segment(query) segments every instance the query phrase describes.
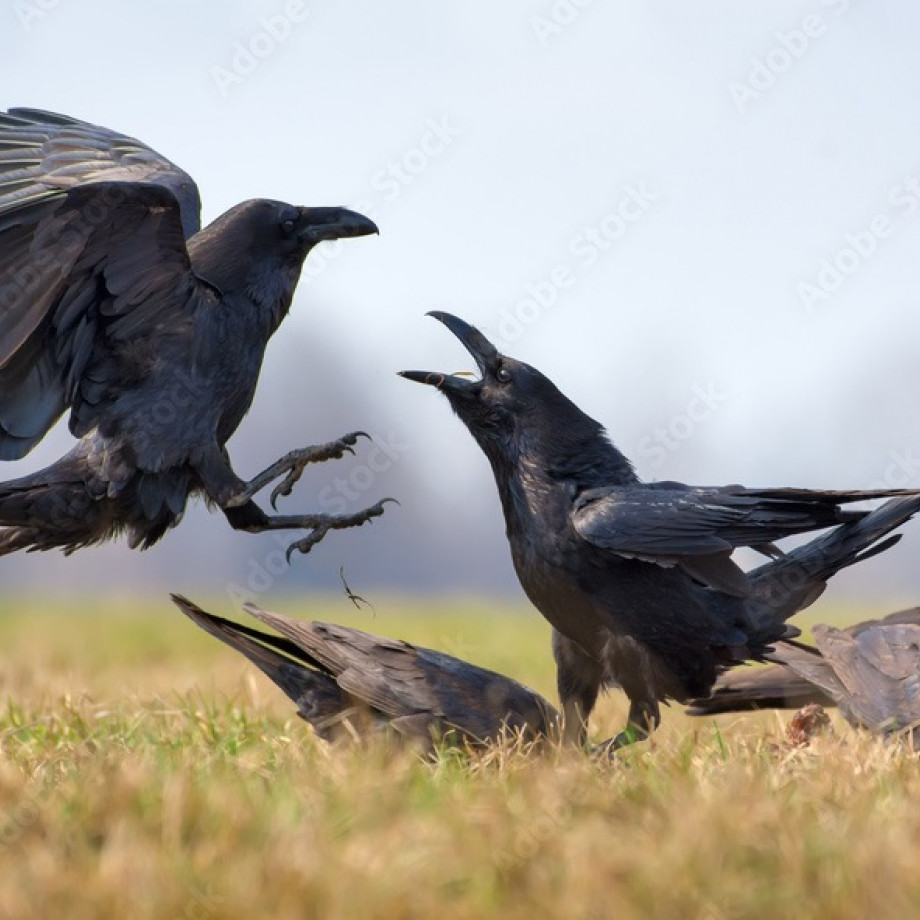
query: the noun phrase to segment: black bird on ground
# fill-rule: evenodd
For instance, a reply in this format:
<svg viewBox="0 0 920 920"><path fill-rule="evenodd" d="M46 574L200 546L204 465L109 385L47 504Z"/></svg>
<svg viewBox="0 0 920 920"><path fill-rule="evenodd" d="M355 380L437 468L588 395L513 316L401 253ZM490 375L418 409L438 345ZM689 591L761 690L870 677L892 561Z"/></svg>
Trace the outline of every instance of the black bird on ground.
<svg viewBox="0 0 920 920"><path fill-rule="evenodd" d="M602 426L582 412L536 369L502 354L475 328L445 312L431 313L461 340L476 362L482 378L409 370L401 376L439 388L486 454L497 483L515 570L528 597L554 627L553 645L567 738L584 744L586 720L602 687L621 686L631 701L627 729L607 743L609 750L647 735L660 721L659 703L708 696L720 672L745 660L762 658L776 641L799 633L784 621L816 598L834 572L893 544L898 537L873 545L920 509L920 494L908 491L819 491L799 489L748 489L740 486L694 487L675 482L641 483L628 459L609 441ZM836 529L784 557L771 543L779 538L838 525ZM735 547L756 547L774 560L746 575L730 557ZM842 503L906 495L871 512L841 509Z"/></svg>
<svg viewBox="0 0 920 920"><path fill-rule="evenodd" d="M319 241L377 233L372 220L340 207L301 207L258 198L236 205L201 231L197 185L186 173L138 140L61 115L26 108L0 113L0 459L23 458L67 409L76 447L45 470L0 484L0 555L19 550L76 549L124 533L132 546L149 547L180 519L189 496L198 494L221 509L233 528L254 532L278 529L308 529L310 534L290 546L307 552L329 529L359 525L382 513L382 504L340 518L318 514L267 516L251 498L269 483L285 476L271 496L288 495L308 463L339 457L352 450L360 432L322 446L292 451L247 484L234 472L225 446L251 405L267 342L287 314L305 257Z"/></svg>
<svg viewBox="0 0 920 920"><path fill-rule="evenodd" d="M558 734L558 713L543 697L511 679L436 651L377 636L341 625L294 620L247 603L245 611L282 635L277 637L208 613L179 595L172 595L176 604L193 622L251 660L297 704L299 714L327 741L349 732L391 730L428 748L439 739L452 739L476 745L519 734L527 741Z"/></svg>
<svg viewBox="0 0 920 920"><path fill-rule="evenodd" d="M690 715L703 715L771 708L798 709L811 703L839 707L844 718L853 726L866 728L876 734L887 735L913 730L915 744L920 741L920 609L915 607L841 629L820 624L812 629L816 648L793 640L781 640L765 658L776 663L765 667L735 669L720 676L710 698L691 701Z"/></svg>

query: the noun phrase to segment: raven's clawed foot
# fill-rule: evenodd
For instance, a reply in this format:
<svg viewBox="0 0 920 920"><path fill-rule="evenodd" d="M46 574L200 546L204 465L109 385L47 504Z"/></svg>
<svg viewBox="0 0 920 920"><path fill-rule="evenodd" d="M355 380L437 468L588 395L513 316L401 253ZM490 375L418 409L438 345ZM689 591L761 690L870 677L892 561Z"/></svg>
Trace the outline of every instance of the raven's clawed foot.
<svg viewBox="0 0 920 920"><path fill-rule="evenodd" d="M269 469L274 471L273 479L283 471L287 471L283 480L272 490L270 501L272 508L276 508L276 504L279 497L290 495L294 486L302 475L307 465L340 458L346 453L354 454L353 447L361 436L371 440L369 435L361 430L348 434L336 440L322 445L303 448L289 452Z"/></svg>
<svg viewBox="0 0 920 920"><path fill-rule="evenodd" d="M243 505L269 484L283 475L283 479L272 491L270 501L272 508L276 508L276 503L279 497L291 495L294 485L299 481L307 465L341 458L347 453L354 453L353 447L360 437L371 438L365 431L355 431L329 443L292 450L245 484L244 488L227 502L227 507L238 507Z"/></svg>
<svg viewBox="0 0 920 920"><path fill-rule="evenodd" d="M285 529L302 528L311 530L307 536L290 544L286 551L286 556L289 562L295 550L306 554L330 531L363 525L384 513L384 505L388 502L398 503L394 498L385 498L373 505L353 514L337 515L327 515L321 514L298 516L278 516L268 518L268 525L266 529Z"/></svg>
<svg viewBox="0 0 920 920"><path fill-rule="evenodd" d="M589 747L588 752L591 756L601 760L606 759L612 759L619 750L648 738L650 732L640 729L635 725L631 725L613 737L595 745Z"/></svg>
<svg viewBox="0 0 920 920"><path fill-rule="evenodd" d="M612 759L616 752L623 748L647 739L660 722L660 712L657 702L647 701L633 701L630 706L627 725L625 729L613 737L591 748L589 752L594 756L600 758Z"/></svg>

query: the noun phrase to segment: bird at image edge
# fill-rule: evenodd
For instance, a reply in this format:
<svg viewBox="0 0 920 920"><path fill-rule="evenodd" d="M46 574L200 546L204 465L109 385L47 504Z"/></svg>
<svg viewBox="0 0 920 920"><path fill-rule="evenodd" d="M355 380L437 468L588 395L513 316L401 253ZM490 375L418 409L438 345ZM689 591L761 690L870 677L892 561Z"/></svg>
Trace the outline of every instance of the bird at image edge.
<svg viewBox="0 0 920 920"><path fill-rule="evenodd" d="M915 750L920 744L920 608L915 607L843 628L822 624L813 626L814 647L791 640L781 640L766 657L772 664L766 667L736 669L721 675L711 696L691 702L690 715L706 715L769 708L799 708L812 704L838 707L846 720L855 727L863 727L879 735L909 735Z"/></svg>
<svg viewBox="0 0 920 920"><path fill-rule="evenodd" d="M198 189L190 176L140 141L66 116L21 107L0 115L0 459L19 459L29 452L67 409L75 447L46 469L0 484L0 555L18 550L77 549L124 533L132 547L149 547L180 520L189 496L198 495L220 508L233 528L248 531L304 529L310 532L290 547L306 552L331 529L359 525L383 513L383 502L352 515L268 515L252 499L257 492L281 478L270 499L289 494L308 463L337 458L352 450L360 431L327 444L294 450L247 483L235 473L225 445L252 404L266 344L289 310L305 258L320 241L377 233L376 224L361 214L339 207L300 207L264 198L243 201L200 230Z"/></svg>
<svg viewBox="0 0 920 920"><path fill-rule="evenodd" d="M627 728L605 744L609 751L646 736L660 721L660 702L708 697L720 672L743 661L764 658L774 642L799 633L785 621L820 596L833 573L895 544L900 535L886 536L920 509L920 493L909 490L841 491L688 486L677 482L643 483L600 425L584 413L535 368L500 353L479 330L448 312L430 313L452 331L474 358L481 377L425 371L400 372L408 379L438 388L489 459L499 492L514 568L529 599L553 626L553 646L566 738L584 745L587 719L602 688L620 686L631 700ZM772 558L747 574L730 557L737 547L752 547ZM833 529L785 555L772 544L776 539L826 528ZM881 498L893 499L872 511L843 509L846 503Z"/></svg>

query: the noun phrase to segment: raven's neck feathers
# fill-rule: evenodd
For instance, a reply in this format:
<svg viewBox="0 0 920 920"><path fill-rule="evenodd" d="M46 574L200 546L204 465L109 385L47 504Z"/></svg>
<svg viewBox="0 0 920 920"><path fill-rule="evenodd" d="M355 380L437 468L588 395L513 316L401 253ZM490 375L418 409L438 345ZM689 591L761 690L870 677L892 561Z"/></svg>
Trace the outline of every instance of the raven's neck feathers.
<svg viewBox="0 0 920 920"><path fill-rule="evenodd" d="M231 221L219 218L187 242L193 271L197 277L218 291L223 302L228 305L240 304L255 309L266 338L274 332L289 310L302 265L287 262L260 254L243 227Z"/></svg>
<svg viewBox="0 0 920 920"><path fill-rule="evenodd" d="M603 485L627 485L638 481L631 463L611 442L602 425L585 414L572 403L568 403L564 410L541 415L536 424L524 424L519 428L512 444L499 445L489 439L481 442L490 461L498 484L510 485L516 480L525 478L533 484L540 479L546 488L552 488L554 483L568 484L574 493ZM547 418L553 420L547 425Z"/></svg>
<svg viewBox="0 0 920 920"><path fill-rule="evenodd" d="M520 432L521 456L537 462L552 480L574 483L577 488L592 488L601 483L613 485L633 483L637 480L630 461L613 445L601 424L588 415L558 389L552 386L543 398L535 424L525 425Z"/></svg>
<svg viewBox="0 0 920 920"><path fill-rule="evenodd" d="M551 432L525 429L517 442L517 454L507 451L488 451L504 513L508 538L530 532L526 521L536 515L541 527L561 527L568 518L572 501L583 491L604 486L628 485L638 481L630 462L610 441L601 425L579 412L580 419L569 414L565 421L560 418Z"/></svg>
<svg viewBox="0 0 920 920"><path fill-rule="evenodd" d="M260 314L265 319L265 331L267 335L273 334L289 311L299 276L300 266L268 266L260 264L255 266L248 277L247 296L258 306Z"/></svg>
<svg viewBox="0 0 920 920"><path fill-rule="evenodd" d="M624 485L638 481L631 462L615 447L601 425L585 416L584 421L590 423L563 429L547 444L544 458L547 471L551 478L573 482L579 489L596 487L598 483L614 485Z"/></svg>

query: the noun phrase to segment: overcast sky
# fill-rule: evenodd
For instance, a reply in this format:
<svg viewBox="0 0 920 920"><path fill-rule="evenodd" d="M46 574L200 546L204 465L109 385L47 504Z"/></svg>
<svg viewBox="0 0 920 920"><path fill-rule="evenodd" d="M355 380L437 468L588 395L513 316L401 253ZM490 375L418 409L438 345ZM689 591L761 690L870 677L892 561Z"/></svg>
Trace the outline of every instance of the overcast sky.
<svg viewBox="0 0 920 920"><path fill-rule="evenodd" d="M254 409L229 446L239 473L248 476L290 448L366 427L380 442L335 468L307 473L284 510L363 504L390 493L402 501L373 526L330 536L310 556L282 569L277 539L230 532L222 517L198 507L156 549L138 554L119 544L78 554L0 559L0 591L98 587L105 571L112 591L181 589L265 594L337 586L341 565L359 593L388 590L517 591L486 459L437 393L396 377L400 367L456 370L471 363L458 343L424 312L444 308L486 328L506 352L537 366L607 429L644 478L836 488L920 484L920 54L920 6L907 0L751 0L688 4L682 0L389 3L367 0L126 4L96 0L0 0L0 104L55 109L137 136L187 169L200 184L206 223L241 199L264 196L303 204L356 206L377 219L382 233L311 254L291 315L270 347ZM920 598L920 522L893 552L835 580L833 597ZM60 428L26 459L8 466L9 477L55 458L70 441Z"/></svg>

